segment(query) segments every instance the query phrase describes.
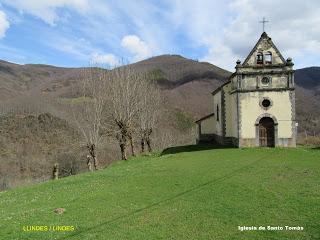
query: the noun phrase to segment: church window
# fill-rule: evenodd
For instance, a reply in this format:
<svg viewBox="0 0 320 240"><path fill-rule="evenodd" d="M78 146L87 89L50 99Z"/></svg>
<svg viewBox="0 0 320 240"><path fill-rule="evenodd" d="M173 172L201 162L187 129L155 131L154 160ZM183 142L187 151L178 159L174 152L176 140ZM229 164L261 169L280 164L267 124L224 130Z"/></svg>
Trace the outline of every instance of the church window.
<svg viewBox="0 0 320 240"><path fill-rule="evenodd" d="M257 55L257 62L255 63L259 64L263 64L263 54L260 52L258 52Z"/></svg>
<svg viewBox="0 0 320 240"><path fill-rule="evenodd" d="M270 78L266 77L263 77L261 81L262 84L264 85L268 85L270 82Z"/></svg>
<svg viewBox="0 0 320 240"><path fill-rule="evenodd" d="M216 110L216 118L218 122L219 120L219 105L217 105Z"/></svg>
<svg viewBox="0 0 320 240"><path fill-rule="evenodd" d="M268 108L271 104L270 100L266 99L265 99L261 102L263 103L261 103L264 108Z"/></svg>
<svg viewBox="0 0 320 240"><path fill-rule="evenodd" d="M259 105L260 103L260 105L264 110L268 110L273 104L271 99L267 97L265 97L261 99Z"/></svg>
<svg viewBox="0 0 320 240"><path fill-rule="evenodd" d="M272 53L271 52L267 52L265 55L265 64L269 65L272 64Z"/></svg>

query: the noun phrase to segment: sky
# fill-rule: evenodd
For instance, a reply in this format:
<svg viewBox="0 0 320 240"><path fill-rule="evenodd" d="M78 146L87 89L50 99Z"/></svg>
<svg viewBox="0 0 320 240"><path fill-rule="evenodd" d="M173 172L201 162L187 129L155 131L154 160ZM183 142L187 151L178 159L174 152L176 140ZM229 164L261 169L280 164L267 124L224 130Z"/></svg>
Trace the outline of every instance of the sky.
<svg viewBox="0 0 320 240"><path fill-rule="evenodd" d="M21 64L33 63L53 65L67 67L80 67L87 66L92 62L110 67L118 65L125 60L132 63L154 56L165 54L177 54L191 59L208 62L228 70L233 71L237 59L244 60L259 38L262 32L262 24L258 22L264 17L269 21L266 25L265 29L285 58L292 57L296 68L315 66L320 66L320 0L227 0L223 1L213 0L80 0L0 0L0 59Z"/></svg>

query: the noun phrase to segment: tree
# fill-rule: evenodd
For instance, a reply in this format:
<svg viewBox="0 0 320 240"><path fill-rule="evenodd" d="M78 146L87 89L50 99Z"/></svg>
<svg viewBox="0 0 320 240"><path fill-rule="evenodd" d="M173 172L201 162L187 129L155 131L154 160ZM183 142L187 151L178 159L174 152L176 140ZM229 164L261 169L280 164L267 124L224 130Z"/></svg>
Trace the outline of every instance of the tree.
<svg viewBox="0 0 320 240"><path fill-rule="evenodd" d="M148 150L150 152L152 151L151 140L151 135L153 132L158 119L160 115L161 107L161 96L160 91L155 84L151 75L146 75L145 82L144 86L141 93L141 102L140 109L138 117L138 127L140 138L141 150L142 154L145 150L145 144L147 144Z"/></svg>
<svg viewBox="0 0 320 240"><path fill-rule="evenodd" d="M90 171L93 164L93 166L96 171L99 168L97 152L97 149L101 143L103 136L103 129L106 128L106 122L104 116L106 109L106 78L107 70L101 68L93 67L82 69L81 76L81 80L79 92L80 92L80 96L77 100L77 102L73 104L74 119L85 141L86 147L88 152L87 159L87 164Z"/></svg>
<svg viewBox="0 0 320 240"><path fill-rule="evenodd" d="M130 65L126 65L114 69L108 73L107 81L108 83L108 105L110 110L110 114L112 121L116 128L115 129L117 139L118 139L121 152L122 160L127 160L126 150L128 143L130 143L131 151L132 155L135 155L134 146L134 135L136 128L136 121L137 117L140 112L141 108L141 94L144 88L144 75L134 70Z"/></svg>

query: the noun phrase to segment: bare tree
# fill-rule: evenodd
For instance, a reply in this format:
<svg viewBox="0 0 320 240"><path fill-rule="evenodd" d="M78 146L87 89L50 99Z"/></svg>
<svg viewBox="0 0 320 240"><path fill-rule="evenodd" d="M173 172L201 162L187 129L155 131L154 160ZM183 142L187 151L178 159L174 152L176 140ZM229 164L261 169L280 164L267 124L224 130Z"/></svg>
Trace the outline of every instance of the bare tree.
<svg viewBox="0 0 320 240"><path fill-rule="evenodd" d="M109 101L108 105L110 108L111 117L112 121L116 127L116 136L119 142L121 152L122 160L127 160L126 150L128 143L130 143L131 151L132 155L135 155L134 146L134 137L136 126L136 119L141 109L141 94L144 87L144 75L135 71L129 64L125 66L119 67L114 69L108 73L108 97Z"/></svg>
<svg viewBox="0 0 320 240"><path fill-rule="evenodd" d="M141 99L140 104L140 109L138 117L138 126L140 139L141 149L142 154L145 150L145 144L147 145L149 153L152 151L151 140L151 135L153 132L161 111L161 96L160 91L152 80L152 76L148 75L144 75L146 76L144 86L140 95Z"/></svg>
<svg viewBox="0 0 320 240"><path fill-rule="evenodd" d="M94 169L97 170L99 166L98 162L97 149L101 143L103 135L103 127L104 129L106 124L104 116L106 109L106 78L107 70L101 68L93 67L83 69L81 76L81 82L79 91L81 95L77 102L73 104L74 119L81 133L84 138L87 149L88 150L87 163L89 170L91 170L93 164Z"/></svg>

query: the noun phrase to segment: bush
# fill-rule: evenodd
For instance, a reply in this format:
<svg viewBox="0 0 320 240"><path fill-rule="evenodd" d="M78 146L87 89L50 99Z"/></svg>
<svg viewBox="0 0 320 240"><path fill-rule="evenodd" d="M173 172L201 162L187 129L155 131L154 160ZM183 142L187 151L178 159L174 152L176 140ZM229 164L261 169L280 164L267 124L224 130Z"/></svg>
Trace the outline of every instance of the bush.
<svg viewBox="0 0 320 240"><path fill-rule="evenodd" d="M301 145L307 146L320 147L320 136L308 136L304 137L300 136L298 138L298 144Z"/></svg>

